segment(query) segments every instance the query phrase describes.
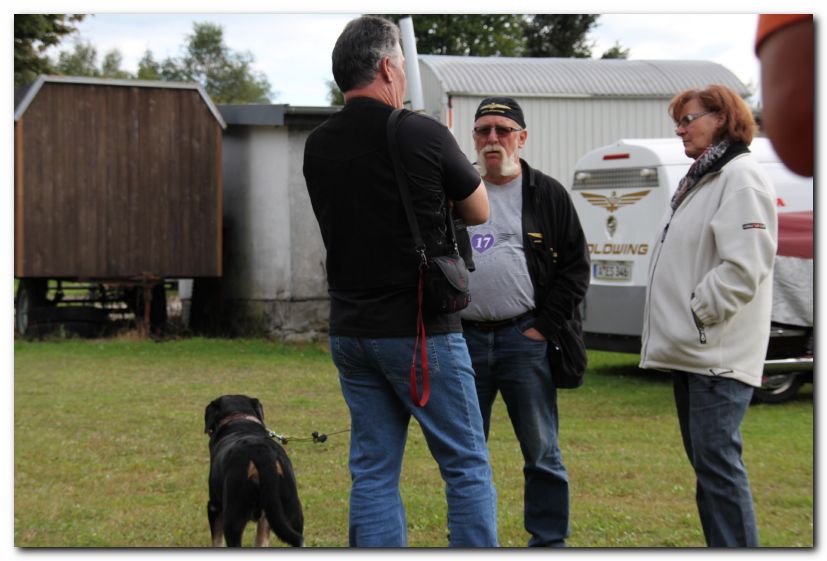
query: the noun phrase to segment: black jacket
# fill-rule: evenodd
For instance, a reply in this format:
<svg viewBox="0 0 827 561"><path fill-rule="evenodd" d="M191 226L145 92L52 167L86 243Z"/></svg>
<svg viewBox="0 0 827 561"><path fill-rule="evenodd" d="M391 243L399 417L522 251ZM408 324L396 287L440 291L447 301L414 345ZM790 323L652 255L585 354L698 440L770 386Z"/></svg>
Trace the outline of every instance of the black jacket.
<svg viewBox="0 0 827 561"><path fill-rule="evenodd" d="M568 192L558 181L532 168L521 158L523 206L522 210L523 240L528 269L535 292L536 318L534 326L546 339L551 339L567 319L579 318L579 306L587 291L590 279L590 260L585 236Z"/></svg>

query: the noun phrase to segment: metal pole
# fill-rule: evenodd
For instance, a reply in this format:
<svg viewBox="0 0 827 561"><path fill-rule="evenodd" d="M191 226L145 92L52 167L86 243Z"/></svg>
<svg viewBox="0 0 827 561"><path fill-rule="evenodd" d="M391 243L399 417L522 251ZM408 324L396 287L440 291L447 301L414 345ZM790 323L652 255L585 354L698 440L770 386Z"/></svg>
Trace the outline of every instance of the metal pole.
<svg viewBox="0 0 827 561"><path fill-rule="evenodd" d="M412 17L408 15L402 17L399 21L403 51L406 61L407 92L411 103L411 107L413 111L420 112L425 110L416 46Z"/></svg>

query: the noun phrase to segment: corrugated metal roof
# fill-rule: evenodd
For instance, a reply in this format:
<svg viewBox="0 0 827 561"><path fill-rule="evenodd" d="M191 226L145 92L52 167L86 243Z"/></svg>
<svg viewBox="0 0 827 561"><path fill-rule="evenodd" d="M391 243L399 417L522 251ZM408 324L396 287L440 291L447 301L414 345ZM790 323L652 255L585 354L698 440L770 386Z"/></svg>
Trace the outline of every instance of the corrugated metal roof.
<svg viewBox="0 0 827 561"><path fill-rule="evenodd" d="M728 86L744 97L751 93L731 71L718 63L694 60L675 61L669 60L580 59L570 58L527 58L420 55L419 60L432 71L442 85L445 92L450 94L491 95L493 91L501 95L530 96L670 97L681 91L714 83Z"/></svg>
<svg viewBox="0 0 827 561"><path fill-rule="evenodd" d="M197 83L154 81L99 78L63 76L52 76L40 75L37 79L24 93L18 103L16 99L14 118L15 122L19 120L35 97L44 83L60 83L111 86L156 88L179 89L189 89L197 91L207 106L209 110L224 130L227 126L222 116L203 87Z"/></svg>

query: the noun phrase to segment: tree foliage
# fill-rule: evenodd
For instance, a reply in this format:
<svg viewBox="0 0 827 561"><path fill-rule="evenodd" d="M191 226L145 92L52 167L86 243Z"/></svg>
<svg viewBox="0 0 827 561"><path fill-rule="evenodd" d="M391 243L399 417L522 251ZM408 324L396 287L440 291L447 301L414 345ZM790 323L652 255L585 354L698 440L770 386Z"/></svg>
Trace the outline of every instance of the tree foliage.
<svg viewBox="0 0 827 561"><path fill-rule="evenodd" d="M543 57L584 58L592 57L593 43L589 42L588 35L598 24L599 14L524 14L520 15L500 14L416 14L413 19L418 54L474 56ZM601 58L627 58L629 53L617 43ZM402 15L384 15L397 24Z"/></svg>
<svg viewBox="0 0 827 561"><path fill-rule="evenodd" d="M56 61L53 65L54 72L61 75L74 76L103 77L108 78L127 79L132 77L129 73L121 69L122 61L122 54L116 49L106 52L99 67L97 50L90 42L79 39L75 39L73 50L60 52Z"/></svg>
<svg viewBox="0 0 827 561"><path fill-rule="evenodd" d="M629 55L630 51L629 49L624 49L617 40L615 44L601 55L601 59L627 59Z"/></svg>
<svg viewBox="0 0 827 561"><path fill-rule="evenodd" d="M595 14L537 14L527 16L524 28L524 35L526 39L526 56L537 57L590 58L592 46L587 39L588 32L596 26L599 15Z"/></svg>
<svg viewBox="0 0 827 561"><path fill-rule="evenodd" d="M339 106L344 105L344 94L343 94L334 80L328 80L327 82L328 92L327 97L329 101L331 106Z"/></svg>
<svg viewBox="0 0 827 561"><path fill-rule="evenodd" d="M213 100L219 103L269 103L273 94L270 83L265 75L253 69L254 58L250 52L235 52L224 43L223 28L219 25L207 22L201 23L196 22L193 26L193 33L187 37L183 57L170 57L161 62L156 61L150 51L146 51L139 63L136 77L140 79L157 79L169 81L193 81L201 84Z"/></svg>
<svg viewBox="0 0 827 561"><path fill-rule="evenodd" d="M592 57L593 43L588 41L588 35L598 24L599 14L525 14L521 15L499 14L415 14L413 21L418 54L476 56L542 57L587 58ZM630 52L617 42L601 58L628 58ZM334 82L328 82L328 98L333 106L342 103L341 93ZM402 16L397 13L383 16L398 24Z"/></svg>
<svg viewBox="0 0 827 561"><path fill-rule="evenodd" d="M76 39L72 50L60 52L54 62L45 56L24 58L25 52L38 53L58 43L63 36L76 30L65 22L79 21L84 16L42 15L23 17L15 15L15 86L29 83L40 73L54 73L64 75L149 80L196 82L202 85L216 103L269 103L273 93L267 77L253 68L254 58L250 52L236 52L225 45L222 26L211 23L194 23L192 34L187 36L182 56L157 61L148 49L139 62L137 72L132 74L122 69L123 55L116 49L106 52L99 65L97 49L88 41ZM27 72L18 83L18 59Z"/></svg>
<svg viewBox="0 0 827 561"><path fill-rule="evenodd" d="M414 30L418 54L458 55L463 56L522 56L525 48L525 39L522 32L524 23L523 16L507 14L418 14L413 17ZM401 16L397 14L383 16L398 24Z"/></svg>
<svg viewBox="0 0 827 561"><path fill-rule="evenodd" d="M106 52L101 63L101 75L105 77L124 79L132 77L129 73L121 69L123 58L122 54L117 49Z"/></svg>
<svg viewBox="0 0 827 561"><path fill-rule="evenodd" d="M57 61L52 65L57 74L73 76L99 76L100 73L97 67L97 51L90 43L80 40L75 40L73 51L63 51L59 53Z"/></svg>
<svg viewBox="0 0 827 561"><path fill-rule="evenodd" d="M66 36L76 31L75 23L80 21L86 16L79 14L14 14L14 86L18 87L31 83L40 74L48 74L54 72L50 59L45 55L45 51L50 47L57 45Z"/></svg>

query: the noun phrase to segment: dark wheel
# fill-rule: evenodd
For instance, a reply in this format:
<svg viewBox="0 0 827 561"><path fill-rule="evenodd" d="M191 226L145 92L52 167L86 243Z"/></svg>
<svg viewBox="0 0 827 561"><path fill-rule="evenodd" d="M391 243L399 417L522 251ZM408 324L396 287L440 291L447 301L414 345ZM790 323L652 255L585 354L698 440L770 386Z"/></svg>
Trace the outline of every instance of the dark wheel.
<svg viewBox="0 0 827 561"><path fill-rule="evenodd" d="M47 306L48 279L21 279L18 286L17 294L15 300L15 328L18 334L22 336L28 336L32 334L33 326L33 315L36 309Z"/></svg>
<svg viewBox="0 0 827 561"><path fill-rule="evenodd" d="M61 328L68 334L72 334L82 337L98 337L104 334L108 323L108 313L105 309L88 306L47 306L33 309L30 315L30 325L29 332L30 336L40 336L52 333L59 332Z"/></svg>
<svg viewBox="0 0 827 561"><path fill-rule="evenodd" d="M765 375L760 388L754 389L753 400L757 402L770 403L782 403L794 397L804 382L803 377L797 373L779 374Z"/></svg>

